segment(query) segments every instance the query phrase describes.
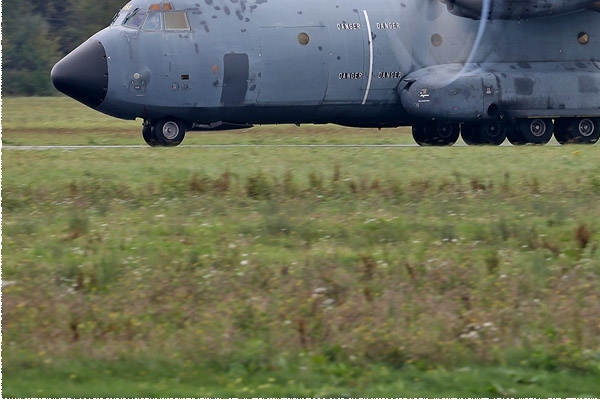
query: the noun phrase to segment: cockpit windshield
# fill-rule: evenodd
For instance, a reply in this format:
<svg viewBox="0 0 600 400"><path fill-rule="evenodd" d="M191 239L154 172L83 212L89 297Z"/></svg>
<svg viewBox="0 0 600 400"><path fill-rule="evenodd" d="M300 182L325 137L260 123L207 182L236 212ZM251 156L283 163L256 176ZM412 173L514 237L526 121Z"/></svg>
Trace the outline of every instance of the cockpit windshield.
<svg viewBox="0 0 600 400"><path fill-rule="evenodd" d="M191 29L186 11L174 11L171 3L156 3L149 6L147 11L137 8L130 11L125 8L113 18L113 25L121 25L128 28L147 31L157 31L161 30L172 31L188 31Z"/></svg>
<svg viewBox="0 0 600 400"><path fill-rule="evenodd" d="M142 28L143 30L148 31L157 31L162 29L161 15L162 13L154 11L150 11L152 12L149 12L145 22Z"/></svg>

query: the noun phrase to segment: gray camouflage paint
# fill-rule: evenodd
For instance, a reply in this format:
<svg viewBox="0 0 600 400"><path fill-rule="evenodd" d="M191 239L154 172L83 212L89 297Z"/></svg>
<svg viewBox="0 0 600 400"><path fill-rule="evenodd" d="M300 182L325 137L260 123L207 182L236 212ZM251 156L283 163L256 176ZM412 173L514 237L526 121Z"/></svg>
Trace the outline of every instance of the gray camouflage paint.
<svg viewBox="0 0 600 400"><path fill-rule="evenodd" d="M172 0L174 9L186 11L192 30L171 32L135 30L115 24L94 35L90 40L101 42L106 51L109 78L105 99L96 110L124 119L175 117L200 127L222 122L241 124L294 123L335 123L354 126L389 126L410 125L421 119L444 119L464 121L497 117L499 112L513 116L600 116L600 13L586 9L547 18L488 20L480 46L473 48L479 21L452 15L443 3L433 0ZM147 9L151 1L132 0L126 9ZM589 36L589 44L579 44L578 38L583 31ZM465 70L462 65L470 56L473 63Z"/></svg>

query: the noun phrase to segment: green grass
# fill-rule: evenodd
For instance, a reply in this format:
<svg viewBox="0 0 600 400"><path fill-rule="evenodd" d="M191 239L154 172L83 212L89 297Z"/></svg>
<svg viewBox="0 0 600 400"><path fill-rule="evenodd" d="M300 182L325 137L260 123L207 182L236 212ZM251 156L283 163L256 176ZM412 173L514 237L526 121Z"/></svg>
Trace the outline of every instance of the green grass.
<svg viewBox="0 0 600 400"><path fill-rule="evenodd" d="M447 397L551 397L566 396L591 397L597 396L598 391L591 375L564 371L555 373L518 367L466 367L451 371L440 369L424 371L409 367L400 370L379 364L360 365L322 362L316 357L300 355L296 365L280 367L275 370L249 373L239 366L228 371L219 373L204 366L181 360L144 359L126 362L122 361L111 363L72 361L67 366L51 363L21 371L17 380L9 373L4 373L3 397L63 397L67 394L72 397L236 397L438 397L442 394ZM285 364L285 359L281 358L280 363Z"/></svg>
<svg viewBox="0 0 600 400"><path fill-rule="evenodd" d="M101 114L66 97L38 98L8 98L3 99L2 125L3 129L3 144L8 145L145 145L141 135L141 120L133 121L120 120ZM414 143L408 129L346 129L330 125L315 126L307 125L299 128L293 125L282 125L221 132L188 132L183 145L224 144L366 144L395 144Z"/></svg>
<svg viewBox="0 0 600 400"><path fill-rule="evenodd" d="M600 155L594 146L537 147L377 148L136 148L24 151L4 148L2 155L2 277L3 393L4 397L163 396L264 396L547 397L600 396L600 201ZM65 99L7 99L3 103L3 140L16 144L83 144L94 136L110 144L141 143L135 122L108 122L135 126L114 132L97 128L105 118L98 113L71 134L61 134L82 108ZM371 143L378 140L399 143L410 141L404 130L377 131L308 126L304 127L261 127L233 134L191 133L193 143ZM40 116L27 127L14 127L25 113Z"/></svg>

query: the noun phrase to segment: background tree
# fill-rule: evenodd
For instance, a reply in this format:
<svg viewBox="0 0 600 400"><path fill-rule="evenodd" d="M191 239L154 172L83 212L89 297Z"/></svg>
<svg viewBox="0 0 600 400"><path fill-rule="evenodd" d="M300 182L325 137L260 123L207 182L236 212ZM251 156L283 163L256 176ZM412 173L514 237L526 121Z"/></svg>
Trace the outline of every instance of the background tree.
<svg viewBox="0 0 600 400"><path fill-rule="evenodd" d="M109 24L115 12L125 4L127 0L108 0L100 2L96 0L5 0L3 4L2 41L3 48L2 75L3 80L2 95L51 95L57 93L50 81L50 72L54 63L93 34Z"/></svg>

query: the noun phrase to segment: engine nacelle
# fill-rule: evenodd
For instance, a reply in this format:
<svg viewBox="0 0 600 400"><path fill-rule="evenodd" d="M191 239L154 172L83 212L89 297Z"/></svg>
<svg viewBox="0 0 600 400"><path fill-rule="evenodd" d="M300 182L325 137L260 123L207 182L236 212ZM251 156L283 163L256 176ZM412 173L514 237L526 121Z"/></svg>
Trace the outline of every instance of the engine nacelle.
<svg viewBox="0 0 600 400"><path fill-rule="evenodd" d="M489 15L486 16L490 19L506 19L504 20L546 17L564 14L582 10L588 8L598 10L599 4L597 0L439 0L447 5L449 11L455 15L475 19L481 18L485 2L489 1L490 5Z"/></svg>
<svg viewBox="0 0 600 400"><path fill-rule="evenodd" d="M438 65L422 69L408 75L398 89L402 105L407 112L416 117L426 120L445 120L462 122L503 118L536 117L557 117L573 115L595 117L600 117L600 63L591 62L537 63L523 63L486 63L484 68L476 63L465 68L460 64Z"/></svg>

